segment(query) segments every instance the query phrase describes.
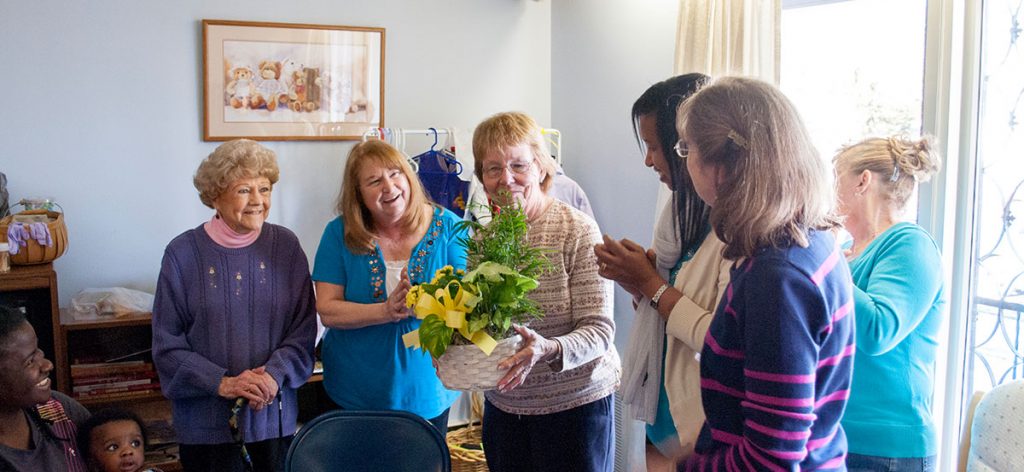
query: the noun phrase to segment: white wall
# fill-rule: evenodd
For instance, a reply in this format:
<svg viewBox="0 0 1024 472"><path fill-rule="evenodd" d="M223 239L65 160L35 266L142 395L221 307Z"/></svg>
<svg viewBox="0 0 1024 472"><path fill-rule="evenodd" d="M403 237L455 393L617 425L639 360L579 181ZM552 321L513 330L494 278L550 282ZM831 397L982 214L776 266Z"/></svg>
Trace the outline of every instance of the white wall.
<svg viewBox="0 0 1024 472"><path fill-rule="evenodd" d="M193 0L168 2L117 0L82 2L0 0L0 57L4 111L0 115L0 171L7 174L12 201L31 196L51 196L64 207L71 242L68 252L55 262L62 306L68 304L72 295L87 287L123 286L153 290L164 246L174 236L207 220L212 212L200 203L190 181L197 164L219 144L202 142L201 18L386 27L386 125L414 128L451 126L468 129L490 114L509 109L527 111L544 124L551 121L551 3L520 0L359 1L355 0L246 1L239 2ZM351 142L266 142L278 155L282 178L275 188L270 221L294 229L309 257L313 257L323 226L331 217L343 162Z"/></svg>
<svg viewBox="0 0 1024 472"><path fill-rule="evenodd" d="M650 246L658 190L662 185L653 171L645 167L633 135L630 112L633 102L652 84L670 77L673 71L678 0L552 0L552 123L565 134L565 166L567 174L575 178L587 192L603 232L616 239L629 238L645 246ZM633 313L630 296L618 288L616 299L616 340L621 350L625 347Z"/></svg>

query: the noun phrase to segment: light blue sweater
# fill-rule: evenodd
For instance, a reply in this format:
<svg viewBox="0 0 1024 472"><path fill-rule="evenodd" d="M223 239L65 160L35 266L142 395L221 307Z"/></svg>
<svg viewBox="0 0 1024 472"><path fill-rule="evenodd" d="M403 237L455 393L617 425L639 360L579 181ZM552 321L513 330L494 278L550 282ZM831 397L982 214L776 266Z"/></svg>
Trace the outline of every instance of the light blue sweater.
<svg viewBox="0 0 1024 472"><path fill-rule="evenodd" d="M941 256L933 239L919 226L909 223L899 223L878 236L850 265L854 285L856 332L856 352L852 392L842 424L847 433L850 453L887 457L923 457L935 454L937 449L932 414L936 349L944 309L943 282Z"/></svg>

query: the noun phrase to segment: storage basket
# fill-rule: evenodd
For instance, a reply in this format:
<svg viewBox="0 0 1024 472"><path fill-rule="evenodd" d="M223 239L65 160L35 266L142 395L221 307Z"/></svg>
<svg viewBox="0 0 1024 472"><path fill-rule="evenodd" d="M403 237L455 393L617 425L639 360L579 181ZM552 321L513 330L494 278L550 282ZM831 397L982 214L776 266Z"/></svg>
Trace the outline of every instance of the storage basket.
<svg viewBox="0 0 1024 472"><path fill-rule="evenodd" d="M443 355L437 359L437 370L439 378L446 387L451 390L478 391L495 389L499 380L504 376L507 370L498 370L497 365L500 361L514 354L518 349L522 337L517 334L500 341L488 357L480 348L472 344L464 345L449 345Z"/></svg>
<svg viewBox="0 0 1024 472"><path fill-rule="evenodd" d="M43 246L33 239L27 239L27 246L20 247L18 254L10 254L11 265L28 265L48 263L61 256L66 250L68 243L67 229L64 220L63 213L41 209L21 211L18 215L47 215L48 219L47 226L51 235L52 245L48 246ZM13 214L0 219L0 242L8 242L8 228L13 221Z"/></svg>
<svg viewBox="0 0 1024 472"><path fill-rule="evenodd" d="M471 392L471 413L470 424L464 427L450 431L447 435L446 440L450 451L452 472L487 472L488 470L482 444L482 428L483 406L482 394L478 392Z"/></svg>

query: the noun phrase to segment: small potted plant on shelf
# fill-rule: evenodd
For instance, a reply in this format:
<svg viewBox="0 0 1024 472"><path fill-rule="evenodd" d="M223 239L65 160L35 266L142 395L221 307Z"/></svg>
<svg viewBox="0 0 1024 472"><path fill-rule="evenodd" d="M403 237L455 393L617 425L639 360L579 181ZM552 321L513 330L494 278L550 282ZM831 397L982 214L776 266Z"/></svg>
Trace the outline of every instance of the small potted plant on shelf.
<svg viewBox="0 0 1024 472"><path fill-rule="evenodd" d="M520 205L512 204L504 207L491 205L492 220L486 225L471 221L462 222L471 230L472 236L462 240L467 249L467 271L455 270L450 266L439 269L431 282L413 286L407 297L407 304L422 322L419 329L402 336L406 346L424 349L437 360L438 374L446 388L460 390L493 390L505 372L497 370L498 363L518 350L521 338L512 328L512 324L521 324L543 316L537 304L526 295L538 286L537 278L549 265L543 250L528 245L526 216Z"/></svg>

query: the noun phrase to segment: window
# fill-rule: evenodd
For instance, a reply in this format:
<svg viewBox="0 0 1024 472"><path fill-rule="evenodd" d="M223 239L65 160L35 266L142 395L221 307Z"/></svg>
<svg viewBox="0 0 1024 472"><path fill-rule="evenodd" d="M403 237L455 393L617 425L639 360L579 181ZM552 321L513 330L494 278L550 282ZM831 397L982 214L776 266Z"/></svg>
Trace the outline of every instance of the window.
<svg viewBox="0 0 1024 472"><path fill-rule="evenodd" d="M939 361L934 412L941 444L939 470L946 470L955 461L962 406L972 393L1024 376L1024 223L1018 221L1024 213L1024 161L1020 157L1024 144L1024 3L1020 0L985 0L981 2L952 0L783 0L781 87L797 105L825 159L830 159L837 147L869 134L919 133L922 125L946 142L939 142L946 155L943 164L949 174L931 182L926 201L922 200L921 218L927 228L934 228L945 257L950 258L952 283L946 286L951 308L948 340L939 346L939 353L947 352L948 367ZM922 120L921 109L928 110L927 120Z"/></svg>
<svg viewBox="0 0 1024 472"><path fill-rule="evenodd" d="M926 0L788 0L783 3L781 49L781 88L796 105L822 157L829 161L840 147L866 137L898 134L919 135L921 127L925 41Z"/></svg>
<svg viewBox="0 0 1024 472"><path fill-rule="evenodd" d="M981 39L981 73L977 134L975 223L970 305L972 325L969 330L966 392L986 390L1007 381L1024 378L1024 275L1024 221L1015 221L1024 215L1024 163L1021 159L1021 151L1024 147L1024 48L1021 23L1022 15L1020 0L986 0L983 4Z"/></svg>

